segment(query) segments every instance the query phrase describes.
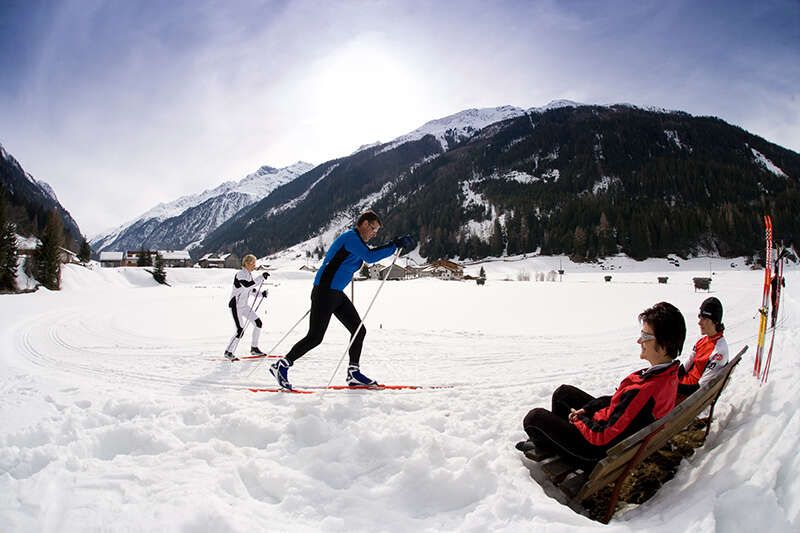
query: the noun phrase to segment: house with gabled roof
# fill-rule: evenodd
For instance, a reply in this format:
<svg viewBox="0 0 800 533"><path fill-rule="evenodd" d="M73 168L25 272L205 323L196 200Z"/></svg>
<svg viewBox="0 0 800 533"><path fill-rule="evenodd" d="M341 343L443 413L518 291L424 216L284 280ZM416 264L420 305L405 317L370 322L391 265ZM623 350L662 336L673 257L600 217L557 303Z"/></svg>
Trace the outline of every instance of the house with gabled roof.
<svg viewBox="0 0 800 533"><path fill-rule="evenodd" d="M160 250L156 253L161 257L165 267L192 267L192 262L188 250Z"/></svg>
<svg viewBox="0 0 800 533"><path fill-rule="evenodd" d="M447 260L437 260L424 266L419 273L421 277L433 277L445 280L462 280L464 276L463 267L457 263Z"/></svg>
<svg viewBox="0 0 800 533"><path fill-rule="evenodd" d="M235 253L208 253L201 257L198 261L199 266L203 268L241 268L241 260Z"/></svg>
<svg viewBox="0 0 800 533"><path fill-rule="evenodd" d="M101 251L100 254L100 259L101 267L122 267L124 252L108 251Z"/></svg>
<svg viewBox="0 0 800 533"><path fill-rule="evenodd" d="M380 279L395 280L402 280L406 279L407 272L405 268L400 266L396 264L391 265L383 268L379 273Z"/></svg>

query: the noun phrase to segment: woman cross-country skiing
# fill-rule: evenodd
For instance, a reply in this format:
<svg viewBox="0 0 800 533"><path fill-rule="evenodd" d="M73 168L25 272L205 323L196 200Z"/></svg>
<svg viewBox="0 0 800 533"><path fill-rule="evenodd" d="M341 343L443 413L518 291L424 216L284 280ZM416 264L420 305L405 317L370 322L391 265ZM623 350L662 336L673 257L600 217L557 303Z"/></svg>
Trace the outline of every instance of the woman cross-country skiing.
<svg viewBox="0 0 800 533"><path fill-rule="evenodd" d="M256 256L249 254L242 259L242 268L234 277L232 290L228 305L231 311L235 325L236 331L224 353L225 357L232 361L238 360L234 352L244 332L246 320L252 321L254 325L250 351L251 355L265 355L258 347L258 343L262 327L262 322L257 316L248 302L251 294L257 298L259 296L252 275L256 265ZM263 279L268 279L269 273L263 272ZM266 297L267 291L261 291L261 297Z"/></svg>

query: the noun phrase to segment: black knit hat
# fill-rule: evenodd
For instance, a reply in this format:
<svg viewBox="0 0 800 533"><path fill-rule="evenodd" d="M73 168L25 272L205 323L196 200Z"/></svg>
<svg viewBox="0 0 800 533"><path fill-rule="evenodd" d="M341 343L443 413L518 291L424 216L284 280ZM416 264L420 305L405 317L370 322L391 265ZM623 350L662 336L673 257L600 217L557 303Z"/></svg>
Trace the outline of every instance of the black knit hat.
<svg viewBox="0 0 800 533"><path fill-rule="evenodd" d="M710 297L703 301L700 307L700 316L707 318L718 324L722 322L723 310L721 302L716 297Z"/></svg>

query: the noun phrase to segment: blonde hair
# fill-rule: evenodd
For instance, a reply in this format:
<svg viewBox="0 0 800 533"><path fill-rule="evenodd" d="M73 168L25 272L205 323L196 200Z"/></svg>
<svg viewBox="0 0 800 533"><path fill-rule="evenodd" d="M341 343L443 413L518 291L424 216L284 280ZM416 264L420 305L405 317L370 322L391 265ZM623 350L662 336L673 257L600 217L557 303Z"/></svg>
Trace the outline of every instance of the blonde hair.
<svg viewBox="0 0 800 533"><path fill-rule="evenodd" d="M248 254L243 257L242 261L242 265L243 267L248 264L251 263L255 264L256 262L256 258L253 254Z"/></svg>

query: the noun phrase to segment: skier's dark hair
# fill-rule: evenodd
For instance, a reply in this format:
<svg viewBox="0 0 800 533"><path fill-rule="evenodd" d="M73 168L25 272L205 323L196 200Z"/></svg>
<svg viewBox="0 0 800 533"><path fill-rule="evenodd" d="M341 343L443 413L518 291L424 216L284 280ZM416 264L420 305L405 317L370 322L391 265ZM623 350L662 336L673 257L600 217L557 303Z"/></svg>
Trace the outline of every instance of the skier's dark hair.
<svg viewBox="0 0 800 533"><path fill-rule="evenodd" d="M362 213L357 219L356 226L360 225L364 221L374 222L378 222L379 225L382 226L382 223L378 215L372 210L369 210Z"/></svg>
<svg viewBox="0 0 800 533"><path fill-rule="evenodd" d="M656 342L659 346L663 347L670 358L674 359L681 354L686 335L686 327L684 318L680 311L674 306L667 302L660 302L643 311L638 317L641 322L645 322L652 327Z"/></svg>

